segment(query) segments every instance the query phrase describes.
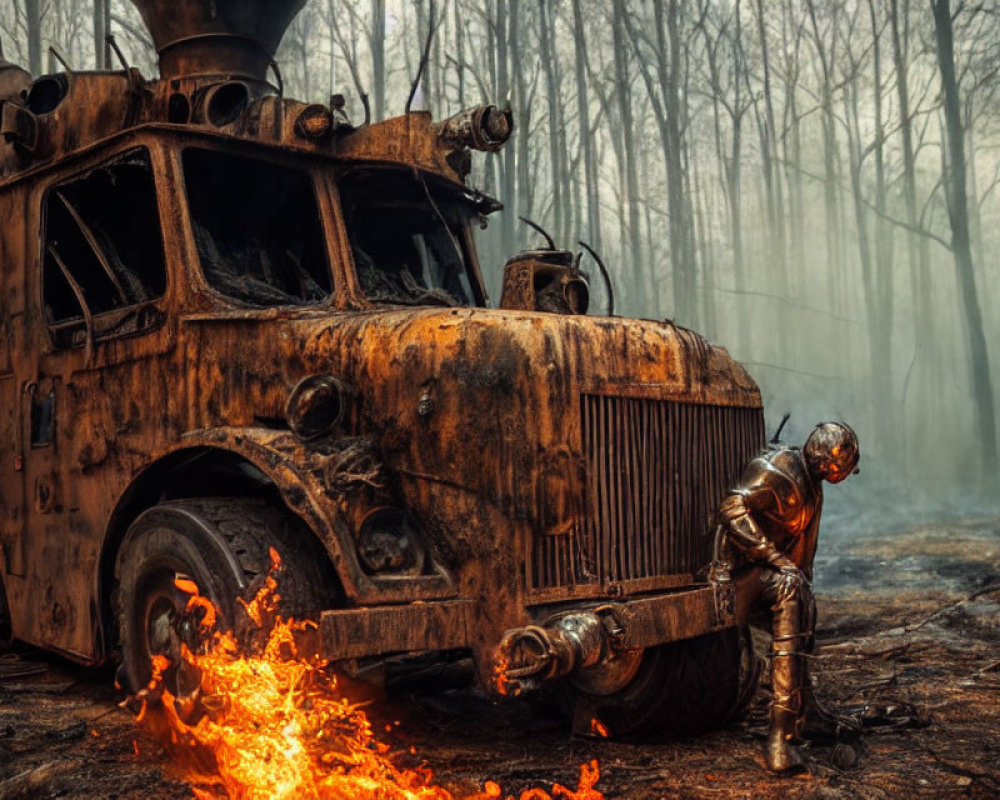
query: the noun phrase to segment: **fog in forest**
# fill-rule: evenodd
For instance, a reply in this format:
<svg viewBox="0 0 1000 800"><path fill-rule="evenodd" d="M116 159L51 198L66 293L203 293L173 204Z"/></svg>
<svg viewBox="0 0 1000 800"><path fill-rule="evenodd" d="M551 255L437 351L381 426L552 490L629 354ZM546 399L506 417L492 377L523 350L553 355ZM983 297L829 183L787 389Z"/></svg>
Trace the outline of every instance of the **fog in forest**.
<svg viewBox="0 0 1000 800"><path fill-rule="evenodd" d="M440 118L483 101L512 104L516 134L499 155L476 154L471 182L506 205L479 237L495 303L504 261L518 250L543 240L516 219L522 214L544 226L561 246L576 249L581 238L601 254L613 275L616 313L674 320L703 334L744 362L763 390L770 434L786 411L792 415L782 438L798 444L819 419L844 419L856 428L862 445L861 475L828 492L828 508L844 529L995 508L998 487L996 418L1000 215L1000 3L927 0L477 0L310 0L288 31L277 56L286 95L327 102L331 93L344 93L354 122L375 119L402 114L429 27L436 29L414 104ZM59 68L50 46L75 69L119 64L102 40L111 29L126 57L148 77L156 75L155 55L135 8L120 0L2 0L0 30L5 56L38 74ZM604 313L607 297L594 262L583 259L592 283L592 313Z"/></svg>

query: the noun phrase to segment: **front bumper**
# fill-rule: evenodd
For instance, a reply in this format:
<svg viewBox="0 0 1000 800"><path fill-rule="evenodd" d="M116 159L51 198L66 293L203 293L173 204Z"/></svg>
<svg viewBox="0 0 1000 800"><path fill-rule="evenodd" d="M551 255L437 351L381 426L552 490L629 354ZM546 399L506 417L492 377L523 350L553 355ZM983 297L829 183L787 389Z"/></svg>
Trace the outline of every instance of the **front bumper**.
<svg viewBox="0 0 1000 800"><path fill-rule="evenodd" d="M474 604L470 599L323 611L320 620L320 654L330 661L408 652L464 649L483 639L474 629ZM736 625L736 610L731 585L705 583L668 593L613 602L582 601L570 607L551 608L548 618L540 620L541 625L571 613L595 613L612 622L613 636L610 645L616 651L635 650L693 637Z"/></svg>

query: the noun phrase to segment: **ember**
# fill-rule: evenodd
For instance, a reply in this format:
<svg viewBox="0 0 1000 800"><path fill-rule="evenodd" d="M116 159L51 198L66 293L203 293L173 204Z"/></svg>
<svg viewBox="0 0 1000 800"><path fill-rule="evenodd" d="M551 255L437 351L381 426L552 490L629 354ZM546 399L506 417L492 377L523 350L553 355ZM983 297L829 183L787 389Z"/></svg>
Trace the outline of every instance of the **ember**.
<svg viewBox="0 0 1000 800"><path fill-rule="evenodd" d="M282 798L336 800L459 800L454 794L435 784L431 769L400 767L388 744L377 741L365 711L338 693L336 677L326 669L327 661L300 652L297 636L307 630L311 624L275 617L278 596L274 573L281 560L271 549L272 569L262 589L244 607L251 620L268 634L261 652L246 654L232 632L211 632L216 618L215 609L190 580L177 579L176 586L189 594L186 612L201 625L207 644L196 652L181 644L181 664L174 665L165 656L154 656L153 675L147 687L131 699L138 707L137 720L160 740L176 762L199 800L224 797L234 800L278 800ZM519 800L603 800L603 794L594 788L599 776L597 760L582 765L578 789L572 790L557 784L549 792L535 788L522 791ZM189 698L177 698L168 688L164 676L175 667L200 677L195 713ZM481 800L504 797L500 785L488 780L481 791L465 796L464 800Z"/></svg>

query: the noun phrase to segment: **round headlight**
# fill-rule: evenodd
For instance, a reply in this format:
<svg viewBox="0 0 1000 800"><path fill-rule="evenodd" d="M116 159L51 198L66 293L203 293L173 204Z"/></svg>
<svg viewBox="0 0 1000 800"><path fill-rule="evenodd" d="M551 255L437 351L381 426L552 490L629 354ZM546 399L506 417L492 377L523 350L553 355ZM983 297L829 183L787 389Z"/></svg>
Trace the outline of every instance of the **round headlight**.
<svg viewBox="0 0 1000 800"><path fill-rule="evenodd" d="M425 550L407 514L399 508L383 507L370 512L361 524L358 534L358 553L363 566L369 574L418 575L424 570Z"/></svg>
<svg viewBox="0 0 1000 800"><path fill-rule="evenodd" d="M345 409L347 392L343 383L331 375L317 375L304 378L293 388L286 403L286 418L290 428L301 438L305 440L315 439L331 432L341 420Z"/></svg>
<svg viewBox="0 0 1000 800"><path fill-rule="evenodd" d="M300 137L310 139L322 139L331 133L333 126L333 117L331 111L323 105L314 104L308 106L300 113L295 122L295 130Z"/></svg>

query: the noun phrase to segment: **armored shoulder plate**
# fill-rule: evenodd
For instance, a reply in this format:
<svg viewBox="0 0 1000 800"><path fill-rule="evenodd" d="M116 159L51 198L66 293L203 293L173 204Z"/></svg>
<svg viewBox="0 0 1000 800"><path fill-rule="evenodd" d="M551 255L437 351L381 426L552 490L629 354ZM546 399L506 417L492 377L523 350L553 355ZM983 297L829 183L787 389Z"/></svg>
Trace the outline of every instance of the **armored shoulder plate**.
<svg viewBox="0 0 1000 800"><path fill-rule="evenodd" d="M744 496L748 507L768 512L779 517L794 514L810 501L812 482L799 449L782 445L764 452L749 463L740 479L736 492Z"/></svg>

